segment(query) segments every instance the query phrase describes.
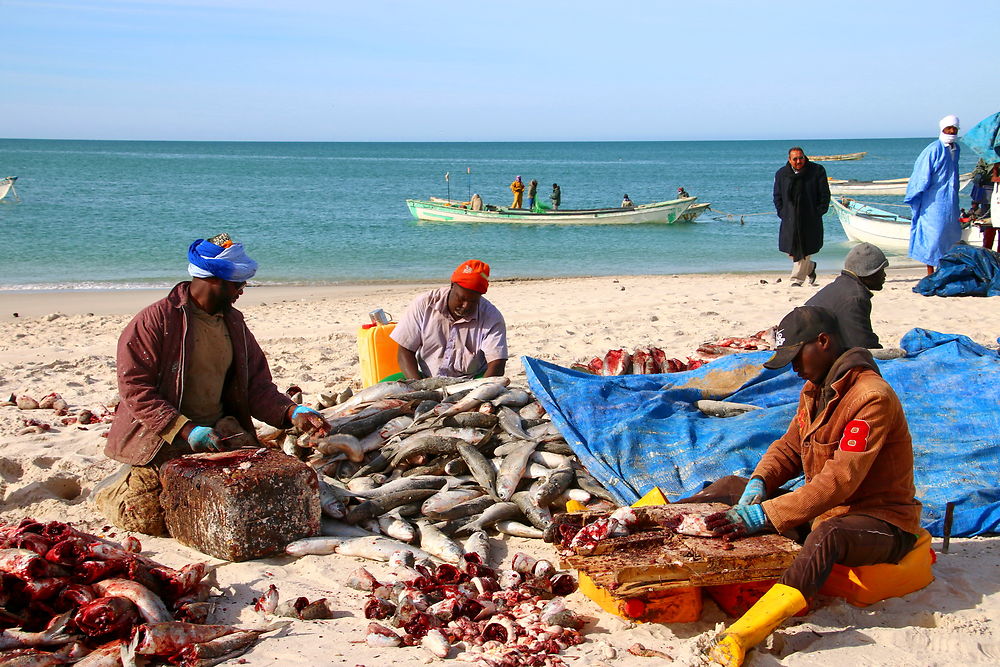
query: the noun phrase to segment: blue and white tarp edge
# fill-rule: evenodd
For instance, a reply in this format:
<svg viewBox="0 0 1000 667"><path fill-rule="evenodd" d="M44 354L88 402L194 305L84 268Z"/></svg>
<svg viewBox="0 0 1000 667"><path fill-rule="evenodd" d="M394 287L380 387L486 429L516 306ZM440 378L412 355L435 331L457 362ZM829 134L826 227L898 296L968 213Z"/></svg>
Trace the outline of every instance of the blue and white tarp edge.
<svg viewBox="0 0 1000 667"><path fill-rule="evenodd" d="M748 475L770 443L784 433L796 409L802 382L791 370L771 371L760 366L770 353L752 352L722 357L698 369L681 373L605 377L585 374L529 357L523 359L529 385L583 464L623 505L632 502L656 485L672 500L692 493L724 475ZM956 502L952 536L965 536L1000 531L1000 379L1000 355L964 336L913 329L901 340L906 357L878 362L881 372L900 397L913 436L917 495L924 504L923 525L935 535L942 535L945 503ZM707 417L694 407L694 401L705 398L747 403L764 408L726 419Z"/></svg>

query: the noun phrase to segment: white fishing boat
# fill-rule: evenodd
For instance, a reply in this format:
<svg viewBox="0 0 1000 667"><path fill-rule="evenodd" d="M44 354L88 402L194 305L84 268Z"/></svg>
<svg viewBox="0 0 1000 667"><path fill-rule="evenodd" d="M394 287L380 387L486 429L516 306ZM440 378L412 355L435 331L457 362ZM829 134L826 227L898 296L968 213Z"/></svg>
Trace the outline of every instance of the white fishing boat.
<svg viewBox="0 0 1000 667"><path fill-rule="evenodd" d="M704 212L710 207L710 203L697 203L691 205L678 217L677 222L693 222Z"/></svg>
<svg viewBox="0 0 1000 667"><path fill-rule="evenodd" d="M831 202L836 213L847 236L851 241L872 243L885 251L900 253L908 252L911 227L911 219L906 216L888 212L847 198L838 199L834 198ZM962 240L972 245L982 245L982 235L980 229L973 224L963 229Z"/></svg>
<svg viewBox="0 0 1000 667"><path fill-rule="evenodd" d="M867 181L835 179L829 178L829 187L832 195L877 196L905 196L909 178L903 178ZM964 189L972 181L972 172L959 175L959 190Z"/></svg>
<svg viewBox="0 0 1000 667"><path fill-rule="evenodd" d="M12 194L12 198L16 201L20 200L14 188L14 184L18 177L7 177L3 178L0 178L0 201L6 198L8 194Z"/></svg>
<svg viewBox="0 0 1000 667"><path fill-rule="evenodd" d="M860 160L868 153L866 152L861 152L846 154L809 156L809 160L815 162Z"/></svg>
<svg viewBox="0 0 1000 667"><path fill-rule="evenodd" d="M633 224L674 223L696 200L695 196L679 199L642 205L631 208L616 208L569 210L549 210L534 212L530 210L486 205L480 210L473 210L467 203L450 200L407 200L407 205L414 218L421 221L526 224L564 224L587 225L604 224L608 225Z"/></svg>

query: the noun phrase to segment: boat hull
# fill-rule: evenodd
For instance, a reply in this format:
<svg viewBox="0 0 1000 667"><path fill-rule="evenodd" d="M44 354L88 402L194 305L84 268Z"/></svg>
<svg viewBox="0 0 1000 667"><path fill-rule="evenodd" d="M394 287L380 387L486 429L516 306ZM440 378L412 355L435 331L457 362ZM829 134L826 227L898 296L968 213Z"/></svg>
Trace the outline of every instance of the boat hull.
<svg viewBox="0 0 1000 667"><path fill-rule="evenodd" d="M902 254L908 252L911 227L911 219L893 214L849 200L832 199L831 203L849 240L857 243L868 242L886 251ZM963 229L962 240L971 245L982 245L982 233L975 225Z"/></svg>
<svg viewBox="0 0 1000 667"><path fill-rule="evenodd" d="M677 222L693 222L705 211L710 207L710 203L697 203L691 205L677 218Z"/></svg>
<svg viewBox="0 0 1000 667"><path fill-rule="evenodd" d="M4 199L8 195L9 191L13 188L14 183L17 179L17 177L5 177L0 179L0 200Z"/></svg>
<svg viewBox="0 0 1000 667"><path fill-rule="evenodd" d="M419 200L407 200L407 205L413 217L418 220L432 222L492 223L515 224L566 224L579 225L664 224L674 223L697 199L690 197L623 209L619 208L583 210L564 210L536 213L526 210L511 209L500 207L476 211L447 203Z"/></svg>
<svg viewBox="0 0 1000 667"><path fill-rule="evenodd" d="M882 181L843 181L831 180L829 186L832 195L862 196L905 196L909 178L902 178ZM964 189L971 182L972 173L959 175L959 190Z"/></svg>

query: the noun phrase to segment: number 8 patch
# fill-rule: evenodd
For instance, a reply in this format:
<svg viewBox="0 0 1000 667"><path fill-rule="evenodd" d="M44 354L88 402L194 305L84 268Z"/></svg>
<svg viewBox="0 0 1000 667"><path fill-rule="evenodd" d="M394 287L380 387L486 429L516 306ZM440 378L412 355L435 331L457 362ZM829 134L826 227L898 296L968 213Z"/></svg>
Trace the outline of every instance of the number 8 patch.
<svg viewBox="0 0 1000 667"><path fill-rule="evenodd" d="M840 441L840 449L844 451L853 452L862 452L866 451L867 445L867 439L870 432L870 427L866 421L856 419L848 422L844 429L843 437Z"/></svg>

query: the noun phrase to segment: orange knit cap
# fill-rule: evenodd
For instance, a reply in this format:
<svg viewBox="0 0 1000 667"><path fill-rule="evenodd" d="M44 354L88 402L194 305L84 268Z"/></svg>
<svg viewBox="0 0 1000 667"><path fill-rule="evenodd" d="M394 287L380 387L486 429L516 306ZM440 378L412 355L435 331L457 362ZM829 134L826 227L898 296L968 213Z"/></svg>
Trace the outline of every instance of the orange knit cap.
<svg viewBox="0 0 1000 667"><path fill-rule="evenodd" d="M482 261L473 259L465 262L458 266L452 275L451 282L466 288L482 294L486 293L488 289L490 269L489 265Z"/></svg>

